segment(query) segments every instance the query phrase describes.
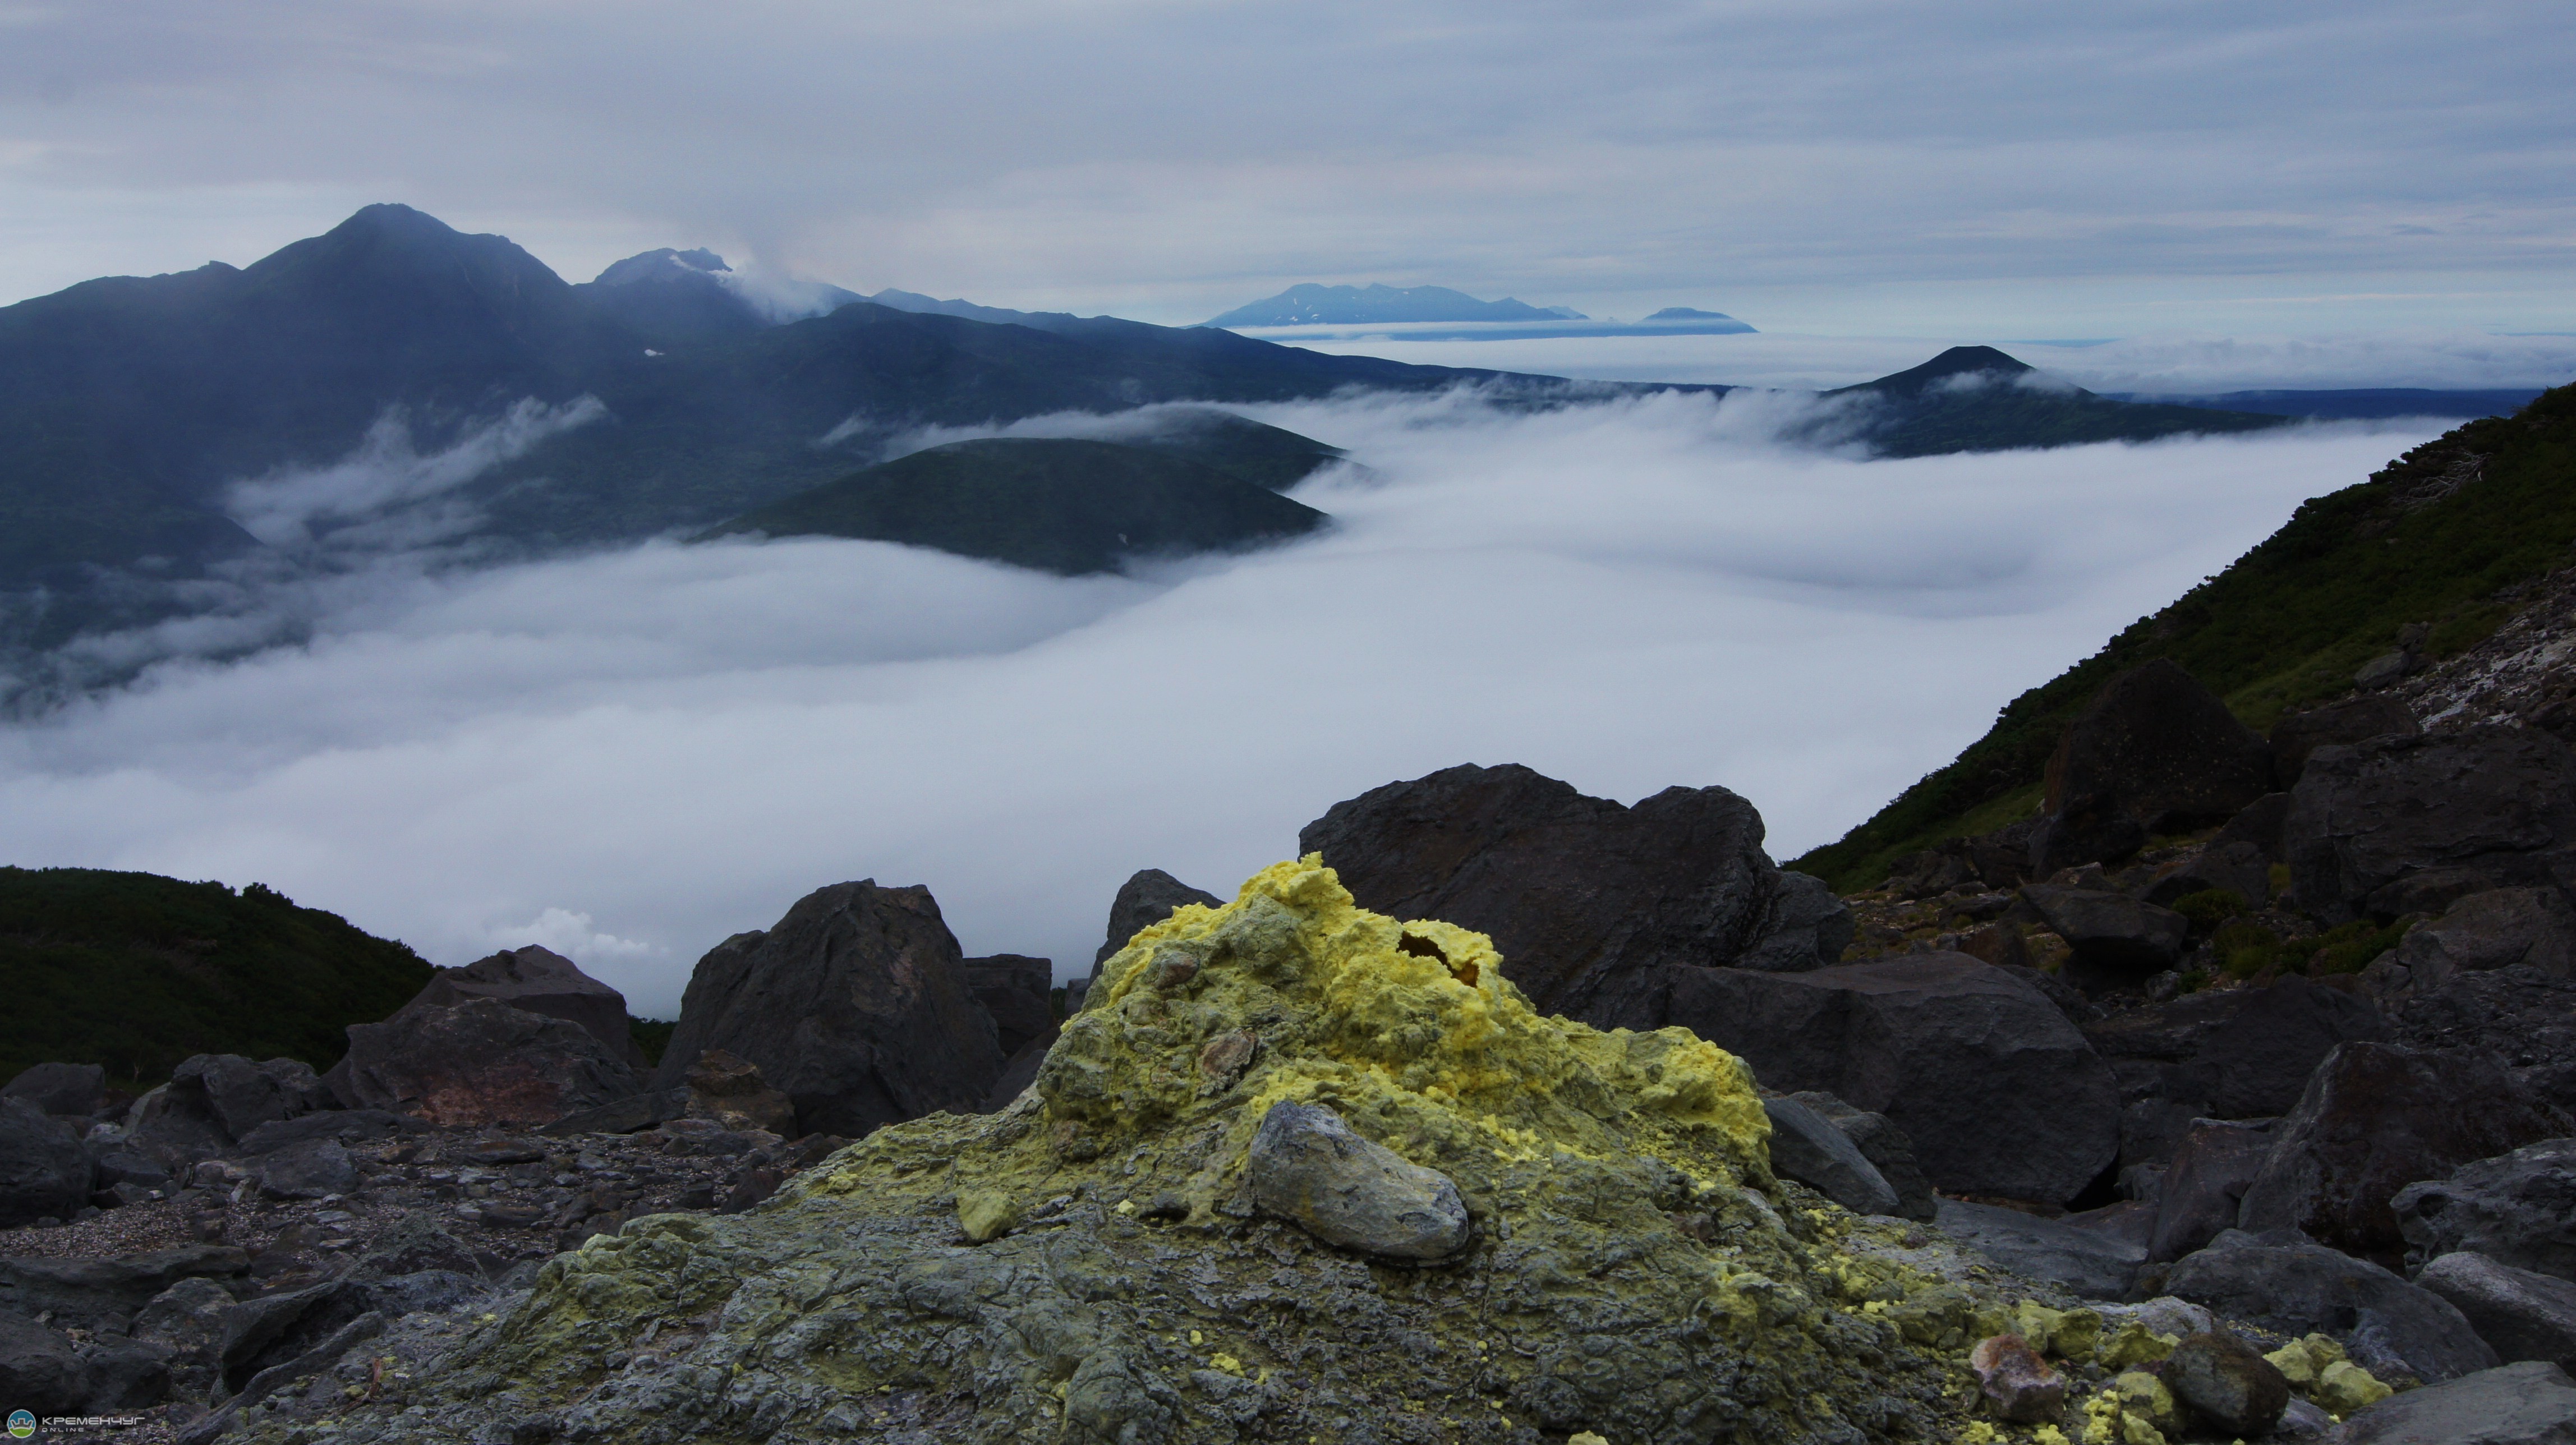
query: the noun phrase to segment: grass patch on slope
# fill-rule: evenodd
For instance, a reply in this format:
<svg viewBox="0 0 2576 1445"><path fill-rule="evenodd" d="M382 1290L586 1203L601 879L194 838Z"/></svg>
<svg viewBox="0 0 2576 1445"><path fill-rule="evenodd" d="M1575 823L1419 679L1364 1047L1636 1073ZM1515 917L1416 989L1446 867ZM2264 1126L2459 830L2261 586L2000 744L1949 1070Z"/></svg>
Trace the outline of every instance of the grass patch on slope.
<svg viewBox="0 0 2576 1445"><path fill-rule="evenodd" d="M371 936L332 913L302 907L256 882L236 893L221 882L190 883L150 874L86 869L0 867L0 979L8 1005L0 1011L0 1080L44 1061L100 1064L119 1087L134 1089L162 1081L181 1060L196 1053L235 1053L257 1060L287 1055L324 1070L345 1053L347 1024L382 1020L426 986L432 967L404 944Z"/></svg>

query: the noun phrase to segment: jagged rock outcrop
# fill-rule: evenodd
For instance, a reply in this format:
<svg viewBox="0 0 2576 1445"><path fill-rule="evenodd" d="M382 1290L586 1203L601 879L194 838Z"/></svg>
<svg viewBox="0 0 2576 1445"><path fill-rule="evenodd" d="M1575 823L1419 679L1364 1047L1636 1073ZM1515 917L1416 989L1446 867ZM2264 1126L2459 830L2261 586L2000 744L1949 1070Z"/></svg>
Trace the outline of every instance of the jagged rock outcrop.
<svg viewBox="0 0 2576 1445"><path fill-rule="evenodd" d="M533 945L499 952L458 968L440 968L402 1012L429 1007L450 1007L478 998L494 998L524 1011L574 1022L597 1039L612 1055L640 1071L648 1062L632 1039L625 997L616 989L586 974L571 960L542 947Z"/></svg>
<svg viewBox="0 0 2576 1445"><path fill-rule="evenodd" d="M1226 1439L1601 1438L1861 1442L1948 1438L1947 1372L1971 1344L1967 1314L2002 1320L2004 1305L1857 1249L1857 1225L1770 1174L1761 1104L1738 1061L1680 1030L1606 1034L1531 1010L1484 937L1442 922L1397 920L1356 910L1330 873L1310 860L1266 870L1223 910L1151 927L1108 963L1091 1007L1069 1023L1032 1092L999 1116L925 1118L880 1129L740 1217L640 1219L546 1265L524 1305L478 1330L395 1411L359 1403L340 1416L343 1442L520 1435L653 1442L740 1435L1105 1445ZM1265 1210L1248 1175L1256 1135L1281 1103L1331 1110L1354 1136L1448 1182L1472 1224L1462 1248L1435 1262L1393 1269Z"/></svg>
<svg viewBox="0 0 2576 1445"><path fill-rule="evenodd" d="M2384 1041L2390 1036L2386 1020L2367 998L2293 974L2266 986L2203 991L2087 1024L2085 1036L2111 1063L2122 1094L2121 1166L2166 1164L2194 1118L2261 1119L2284 1115L2297 1105L2318 1065L2342 1043Z"/></svg>
<svg viewBox="0 0 2576 1445"><path fill-rule="evenodd" d="M15 1226L43 1218L66 1219L88 1201L95 1167L78 1131L24 1098L0 1098L0 1227Z"/></svg>
<svg viewBox="0 0 2576 1445"><path fill-rule="evenodd" d="M1925 1175L1940 1189L2056 1205L2076 1197L2112 1163L2118 1145L2118 1107L2110 1069L2053 1002L2011 971L1959 954L1932 953L1799 973L1770 974L1731 969L1675 969L1668 1019L1743 1057L1769 1086L1785 1090L1821 1090L1888 1117L1905 1132Z"/></svg>
<svg viewBox="0 0 2576 1445"><path fill-rule="evenodd" d="M0 1088L0 1097L24 1099L51 1116L88 1116L100 1108L103 1100L105 1071L101 1065L48 1062L30 1066Z"/></svg>
<svg viewBox="0 0 2576 1445"><path fill-rule="evenodd" d="M2284 824L2283 848L2299 907L2332 925L2363 916L2391 917L2412 911L2438 911L2459 896L2501 886L2556 886L2576 843L2576 751L2548 732L2516 726L2481 725L2417 737L2391 736L2351 746L2321 748L2309 759Z"/></svg>
<svg viewBox="0 0 2576 1445"><path fill-rule="evenodd" d="M1771 970L1809 969L1835 962L1853 935L1848 911L1819 881L1781 872L1762 850L1763 822L1751 803L1723 788L1671 788L1630 806L1584 795L1527 767L1464 765L1378 788L1336 805L1300 832L1300 852L1321 853L1364 907L1398 917L1439 917L1493 936L1508 974L1539 1008L1603 1026L1660 1027L1669 969L1733 965Z"/></svg>
<svg viewBox="0 0 2576 1445"><path fill-rule="evenodd" d="M2444 1178L2464 1164L2570 1132L2571 1122L2559 1111L2532 1098L2491 1060L2463 1054L2423 1052L2383 1042L2340 1045L2316 1070L2298 1104L2281 1120L2262 1170L2246 1191L2239 1218L2245 1230L2295 1227L2321 1242L2366 1257L2396 1260L2405 1246L2391 1199L2412 1182Z"/></svg>
<svg viewBox="0 0 2576 1445"><path fill-rule="evenodd" d="M2275 788L2270 744L2237 721L2224 703L2175 663L2159 658L2111 679L2068 728L2046 770L2045 821L2031 839L2033 873L2044 876L2062 867L2126 859L2151 836L2221 823Z"/></svg>
<svg viewBox="0 0 2576 1445"><path fill-rule="evenodd" d="M2356 745L2383 736L2416 736L2423 730L2410 710L2402 700L2385 694L2368 694L2284 718L2274 725L2269 738L2281 787L2295 788L2310 756L2320 747Z"/></svg>
<svg viewBox="0 0 2576 1445"><path fill-rule="evenodd" d="M1137 931L1168 918L1175 909L1192 904L1214 908L1223 906L1222 899L1186 884L1161 869L1146 869L1137 871L1118 889L1112 904L1104 940L1095 957L1092 977L1097 977L1099 967L1125 946Z"/></svg>
<svg viewBox="0 0 2576 1445"><path fill-rule="evenodd" d="M970 993L995 1021L998 1046L1006 1058L1018 1054L1026 1046L1050 1037L1056 1028L1049 999L1052 988L1052 964L1050 959L1008 954L966 959L962 964Z"/></svg>
<svg viewBox="0 0 2576 1445"><path fill-rule="evenodd" d="M128 1143L175 1172L224 1150L263 1125L334 1107L334 1094L306 1063L286 1057L256 1063L237 1055L195 1055L178 1064L170 1081L135 1101Z"/></svg>
<svg viewBox="0 0 2576 1445"><path fill-rule="evenodd" d="M2552 1138L2463 1165L2442 1178L2413 1183L2395 1195L2390 1204L2413 1260L2419 1264L2446 1253L2471 1250L2509 1265L2576 1282L2576 1138Z"/></svg>
<svg viewBox="0 0 2576 1445"><path fill-rule="evenodd" d="M2287 1229L2256 1234L2232 1229L2172 1266L2161 1286L2175 1296L2285 1335L2329 1334L2349 1338L2353 1358L2383 1381L2410 1376L2431 1384L2495 1366L2497 1358L2454 1306L2386 1269L2326 1247Z"/></svg>
<svg viewBox="0 0 2576 1445"><path fill-rule="evenodd" d="M355 1106L413 1115L437 1125L539 1125L636 1094L640 1081L623 1060L578 1023L521 1010L494 998L479 998L451 1007L410 1007L381 1023L348 1026L349 1052L332 1073L333 1089Z"/></svg>
<svg viewBox="0 0 2576 1445"><path fill-rule="evenodd" d="M887 1124L939 1111L970 1112L987 1097L1006 1064L993 1019L972 995L961 949L926 887L888 888L863 880L823 887L796 903L773 928L729 937L700 960L684 995L681 1017L653 1082L657 1088L679 1087L702 1052L719 1047L758 1066L767 1082L793 1099L801 1131L858 1137Z"/></svg>

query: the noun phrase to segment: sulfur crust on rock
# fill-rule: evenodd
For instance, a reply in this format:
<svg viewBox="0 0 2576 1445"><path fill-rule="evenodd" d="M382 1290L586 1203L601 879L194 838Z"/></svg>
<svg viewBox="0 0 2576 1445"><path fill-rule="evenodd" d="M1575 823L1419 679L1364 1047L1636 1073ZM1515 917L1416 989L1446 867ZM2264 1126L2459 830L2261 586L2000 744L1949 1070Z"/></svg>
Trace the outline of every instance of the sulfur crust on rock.
<svg viewBox="0 0 2576 1445"><path fill-rule="evenodd" d="M547 1263L526 1303L472 1337L408 1403L357 1409L337 1440L553 1438L633 1442L867 1440L1087 1445L1228 1442L1543 1441L1591 1431L1610 1441L1934 1441L1955 1436L1959 1354L2008 1307L1856 1247L1867 1226L1769 1171L1764 1111L1741 1061L1683 1031L1605 1032L1535 1013L1503 976L1489 939L1442 922L1400 922L1359 910L1318 857L1266 868L1223 908L1185 907L1116 954L1022 1099L992 1117L933 1116L879 1130L740 1217L650 1216ZM1283 1098L1331 1106L1361 1135L1452 1179L1474 1218L1471 1245L1437 1265L1401 1267L1348 1255L1249 1208L1244 1152L1266 1109Z"/></svg>

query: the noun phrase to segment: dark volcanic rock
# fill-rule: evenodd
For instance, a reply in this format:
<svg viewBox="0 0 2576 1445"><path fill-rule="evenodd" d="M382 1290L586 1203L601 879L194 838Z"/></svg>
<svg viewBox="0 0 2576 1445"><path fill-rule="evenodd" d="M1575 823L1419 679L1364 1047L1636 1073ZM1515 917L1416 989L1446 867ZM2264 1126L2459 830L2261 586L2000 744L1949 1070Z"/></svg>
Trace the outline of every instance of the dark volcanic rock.
<svg viewBox="0 0 2576 1445"><path fill-rule="evenodd" d="M325 1137L292 1142L260 1157L254 1174L260 1189L268 1197L284 1199L316 1199L350 1193L359 1181L349 1151L336 1139Z"/></svg>
<svg viewBox="0 0 2576 1445"><path fill-rule="evenodd" d="M1883 1114L1859 1109L1826 1091L1803 1091L1786 1096L1808 1106L1844 1132L1897 1196L1894 1215L1927 1222L1937 1216L1936 1194L1915 1156L1912 1142L1901 1128Z"/></svg>
<svg viewBox="0 0 2576 1445"><path fill-rule="evenodd" d="M87 1116L99 1110L104 1100L104 1068L96 1064L47 1063L32 1065L0 1088L0 1097L25 1099L52 1116Z"/></svg>
<svg viewBox="0 0 2576 1445"><path fill-rule="evenodd" d="M2203 1247L2218 1234L2237 1225L2243 1195L2258 1176L2273 1144L2273 1121L2250 1122L2202 1119L2192 1123L2162 1181L2147 1257L2153 1261L2172 1261Z"/></svg>
<svg viewBox="0 0 2576 1445"><path fill-rule="evenodd" d="M2172 1266L2162 1283L2166 1293L2291 1337L2317 1332L2349 1337L2356 1362L2388 1382L2401 1373L2432 1383L2493 1366L2498 1360L2455 1307L2387 1270L2281 1229L2260 1235L2232 1229Z"/></svg>
<svg viewBox="0 0 2576 1445"><path fill-rule="evenodd" d="M2497 888L2461 898L2440 918L2410 931L2398 944L2396 962L2408 969L2407 986L2418 993L2439 987L2456 973L2529 965L2548 977L2566 978L2576 957L2576 915L2559 889L2551 888Z"/></svg>
<svg viewBox="0 0 2576 1445"><path fill-rule="evenodd" d="M2188 896L2207 891L2230 891L2252 907L2260 908L2270 899L2269 870L2271 865L2267 850L2247 842L2212 843L2186 861L2157 876L2138 895L2143 902L2165 908Z"/></svg>
<svg viewBox="0 0 2576 1445"><path fill-rule="evenodd" d="M2494 1157L2465 1164L2444 1179L2410 1184L2391 1201L2412 1258L2421 1261L2455 1251L2473 1251L2512 1266L2576 1282L2576 1138L2552 1138Z"/></svg>
<svg viewBox="0 0 2576 1445"><path fill-rule="evenodd" d="M639 1071L648 1064L630 1033L626 1001L619 991L587 975L571 959L534 945L497 953L461 967L436 969L430 982L400 1012L429 1007L452 1007L477 998L494 998L522 1011L563 1019L583 1027L614 1056Z"/></svg>
<svg viewBox="0 0 2576 1445"><path fill-rule="evenodd" d="M2151 834L2176 832L2225 821L2274 788L2270 745L2236 720L2225 705L2179 666L2160 658L2113 678L2069 727L2047 769L2046 823L2032 840L2034 871L2044 874L2065 866L2124 858Z"/></svg>
<svg viewBox="0 0 2576 1445"><path fill-rule="evenodd" d="M2230 1333L2202 1332L2184 1337L2157 1370L2181 1401L2221 1432L2242 1438L2269 1433L2290 1401L2287 1379L2258 1351Z"/></svg>
<svg viewBox="0 0 2576 1445"><path fill-rule="evenodd" d="M0 1226L15 1226L43 1218L67 1219L87 1202L93 1185L94 1164L79 1131L22 1097L0 1098Z"/></svg>
<svg viewBox="0 0 2576 1445"><path fill-rule="evenodd" d="M1845 1208L1859 1214L1895 1214L1899 1196L1849 1136L1819 1112L1796 1099L1784 1096L1763 1100L1772 1128L1768 1152L1774 1172L1808 1185Z"/></svg>
<svg viewBox="0 0 2576 1445"><path fill-rule="evenodd" d="M2576 1283L2508 1266L2473 1252L2456 1252L2437 1257L2418 1274L2417 1284L2454 1304L2505 1362L2544 1360L2565 1368L2576 1361Z"/></svg>
<svg viewBox="0 0 2576 1445"><path fill-rule="evenodd" d="M1906 1133L1925 1174L1942 1189L2057 1204L2076 1196L2111 1164L2117 1145L2117 1104L2109 1069L2052 1002L2009 971L1961 955L1935 953L1784 975L1728 969L1673 968L1669 1020L1743 1057L1765 1084L1784 1090L1821 1090L1887 1117Z"/></svg>
<svg viewBox="0 0 2576 1445"><path fill-rule="evenodd" d="M768 1084L756 1066L721 1049L708 1049L687 1071L688 1117L712 1120L732 1130L763 1129L789 1138L798 1135L794 1102L784 1093Z"/></svg>
<svg viewBox="0 0 2576 1445"><path fill-rule="evenodd" d="M1944 1199L1939 1203L1938 1227L2018 1274L2053 1282L2085 1298L2115 1300L2124 1296L2144 1259L2143 1247L2111 1235L2009 1209Z"/></svg>
<svg viewBox="0 0 2576 1445"><path fill-rule="evenodd" d="M2335 1441L2335 1445L2576 1445L2576 1384L2558 1365L2528 1361L2481 1371L2429 1388L2397 1395L2355 1412Z"/></svg>
<svg viewBox="0 0 2576 1445"><path fill-rule="evenodd" d="M2484 725L2420 737L2385 737L2355 746L2322 748L2309 759L2284 826L2284 852L2300 907L2329 923L2416 910L2434 895L2405 888L2409 875L2439 875L2451 897L2483 887L2556 884L2576 835L2576 752L2547 732L2511 726Z"/></svg>
<svg viewBox="0 0 2576 1445"><path fill-rule="evenodd" d="M2260 850L2269 861L2278 862L2281 856L2282 831L2292 800L2290 792L2269 793L2244 808L2212 837L2209 847L2216 848L2238 843L2250 844Z"/></svg>
<svg viewBox="0 0 2576 1445"><path fill-rule="evenodd" d="M1176 909L1188 903L1220 908L1224 902L1215 896L1185 884L1160 869L1143 869L1134 874L1118 889L1110 912L1104 942L1096 955L1092 976L1096 978L1099 965L1123 948L1138 930L1166 919Z"/></svg>
<svg viewBox="0 0 2576 1445"><path fill-rule="evenodd" d="M2566 1115L2534 1100L2492 1061L2470 1055L2429 1053L2380 1042L2342 1045L2319 1066L2297 1106L2283 1117L2263 1169L2245 1193L2239 1223L2248 1230L2296 1227L2322 1243L2366 1256L2396 1260L2405 1245L2390 1200L2411 1182L2447 1178L2458 1166L2571 1131Z"/></svg>
<svg viewBox="0 0 2576 1445"><path fill-rule="evenodd" d="M2322 746L2359 744L2385 735L2414 736L2423 731L2411 712L2399 698L2383 695L2367 695L2281 719L2273 728L2269 738L2282 788L2295 788L2311 755Z"/></svg>
<svg viewBox="0 0 2576 1445"><path fill-rule="evenodd" d="M12 1409L26 1408L44 1416L83 1414L90 1395L89 1369L67 1337L30 1320L0 1314L0 1398L5 1398Z"/></svg>
<svg viewBox="0 0 2576 1445"><path fill-rule="evenodd" d="M177 1172L227 1149L262 1125L333 1108L333 1094L304 1062L283 1057L258 1064L237 1055L195 1055L179 1064L170 1081L136 1101L129 1143Z"/></svg>
<svg viewBox="0 0 2576 1445"><path fill-rule="evenodd" d="M1663 1024L1664 965L1717 966L1753 959L1769 969L1788 969L1836 959L1852 935L1848 913L1823 902L1811 880L1789 882L1762 850L1763 823L1751 803L1723 788L1671 788L1627 808L1513 764L1490 768L1468 765L1381 787L1335 806L1299 834L1301 853L1321 853L1362 907L1401 918L1438 918L1487 933L1503 956L1506 975L1541 1009L1606 1026L1654 1027Z"/></svg>
<svg viewBox="0 0 2576 1445"><path fill-rule="evenodd" d="M382 1023L349 1026L350 1049L338 1074L361 1106L411 1114L439 1125L539 1125L635 1094L640 1084L630 1067L578 1023L523 1011L486 997L452 1007L413 1007Z"/></svg>
<svg viewBox="0 0 2576 1445"><path fill-rule="evenodd" d="M1049 997L1052 987L1052 964L1050 959L1013 955L965 959L963 966L971 994L995 1020L999 1046L1006 1057L1016 1055L1027 1043L1051 1034L1055 1026Z"/></svg>
<svg viewBox="0 0 2576 1445"><path fill-rule="evenodd" d="M307 1140L333 1139L346 1144L428 1132L430 1126L415 1117L374 1109L351 1109L321 1112L263 1124L238 1141L237 1154L251 1158Z"/></svg>
<svg viewBox="0 0 2576 1445"><path fill-rule="evenodd" d="M2113 891L2032 884L2022 894L2040 912L2050 928L2066 940L2072 952L2066 968L2070 982L2088 990L2124 986L2174 966L2182 958L2190 927L2181 915Z"/></svg>
<svg viewBox="0 0 2576 1445"><path fill-rule="evenodd" d="M2194 1118L2250 1119L2278 1117L2295 1107L2317 1065L2341 1043L2387 1039L2389 1026L2368 999L2293 974L2269 986L2210 990L2129 1011L2085 1026L2086 1037L2111 1064L2124 1092L2123 1165L2164 1163Z"/></svg>
<svg viewBox="0 0 2576 1445"><path fill-rule="evenodd" d="M251 1261L242 1249L211 1245L195 1245L112 1258L57 1258L20 1256L0 1259L0 1314L50 1315L58 1325L114 1333L126 1330L129 1319L150 1301L183 1280L199 1278L221 1279L242 1275Z"/></svg>
<svg viewBox="0 0 2576 1445"><path fill-rule="evenodd" d="M970 1113L985 1098L1005 1066L993 1020L970 993L960 950L926 887L885 888L865 880L828 886L801 899L771 930L735 935L700 959L684 997L682 1017L654 1082L663 1087L679 1085L702 1052L718 1047L758 1065L764 1078L795 1101L799 1130L861 1137L877 1126L942 1110Z"/></svg>

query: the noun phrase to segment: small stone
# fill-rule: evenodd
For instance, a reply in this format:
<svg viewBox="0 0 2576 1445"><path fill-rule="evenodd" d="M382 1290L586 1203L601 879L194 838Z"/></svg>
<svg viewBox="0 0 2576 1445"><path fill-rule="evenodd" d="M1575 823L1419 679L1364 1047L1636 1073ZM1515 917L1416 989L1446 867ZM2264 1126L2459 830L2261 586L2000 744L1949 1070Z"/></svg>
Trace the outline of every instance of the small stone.
<svg viewBox="0 0 2576 1445"><path fill-rule="evenodd" d="M2161 1374L2176 1396L2224 1432L2245 1437L2267 1433L2280 1417L2289 1400L2289 1387L2283 1373L2249 1345L2229 1334L2206 1332L2185 1337L2167 1356Z"/></svg>
<svg viewBox="0 0 2576 1445"><path fill-rule="evenodd" d="M1267 1111L1250 1147L1246 1171L1258 1209L1294 1222L1327 1243L1389 1258L1429 1261L1455 1254L1470 1239L1471 1221L1454 1184L1443 1174L1410 1163L1387 1148L1359 1136L1332 1109L1282 1100Z"/></svg>
<svg viewBox="0 0 2576 1445"><path fill-rule="evenodd" d="M2064 1377L2048 1366L2022 1336L2006 1333L1982 1339L1970 1354L1970 1364L1978 1379L1981 1391L2002 1419L2016 1423L2031 1424L2055 1421L2063 1415L2067 1387Z"/></svg>
<svg viewBox="0 0 2576 1445"><path fill-rule="evenodd" d="M969 1190L960 1193L957 1209L961 1228L971 1243L985 1243L1005 1233L1017 1219L1017 1212L1008 1196L999 1192Z"/></svg>

